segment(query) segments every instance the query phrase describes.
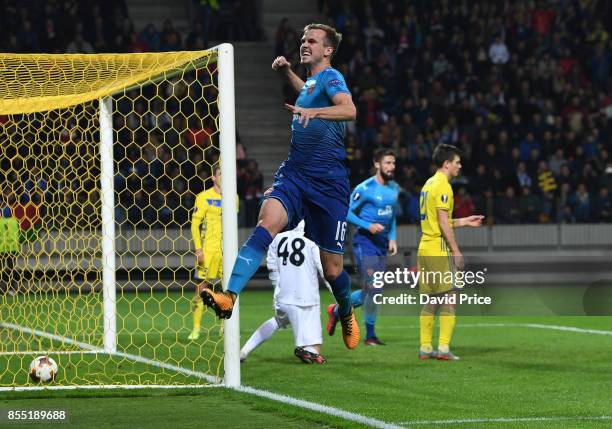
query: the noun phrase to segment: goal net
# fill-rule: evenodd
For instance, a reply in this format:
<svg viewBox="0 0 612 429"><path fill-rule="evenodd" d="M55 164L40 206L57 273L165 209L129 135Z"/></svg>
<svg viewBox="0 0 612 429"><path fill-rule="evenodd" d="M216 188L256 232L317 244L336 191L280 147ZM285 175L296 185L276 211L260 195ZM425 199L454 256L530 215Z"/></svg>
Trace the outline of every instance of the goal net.
<svg viewBox="0 0 612 429"><path fill-rule="evenodd" d="M225 379L224 346L237 347L237 327L222 325L209 310L204 313L199 340L189 340L195 292L194 269L195 259L189 223L196 195L212 185L213 168L223 159L223 193L236 195L232 45L225 44L207 51L134 54L74 55L0 54L0 388L35 385L28 377L29 364L36 356L49 355L59 364L59 375L51 385L200 385ZM223 200L224 266L236 251L236 218L224 214L237 212L231 198ZM239 382L239 367L232 383Z"/></svg>

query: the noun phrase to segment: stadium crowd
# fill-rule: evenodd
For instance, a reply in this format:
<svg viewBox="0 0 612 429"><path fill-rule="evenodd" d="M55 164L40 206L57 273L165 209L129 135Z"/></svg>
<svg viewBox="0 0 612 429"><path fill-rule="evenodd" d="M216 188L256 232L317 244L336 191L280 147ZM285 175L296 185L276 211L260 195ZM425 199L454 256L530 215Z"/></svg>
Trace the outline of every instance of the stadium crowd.
<svg viewBox="0 0 612 429"><path fill-rule="evenodd" d="M127 92L116 99L114 127L118 144L115 148L117 201L116 220L121 225L165 227L186 224L197 193L212 184L209 180L212 165L218 160L218 135L214 121L217 92L213 89L203 90L203 85L209 82L210 73L197 73L174 81ZM2 52L33 53L74 53L139 52L205 49L211 40L251 40L259 38L261 31L256 24L255 2L232 0L195 0L187 2L195 18L191 29L185 38L167 19L161 31L152 23L141 29L135 29L124 0L47 0L3 0L0 24L6 34L0 42ZM34 192L26 186L35 162L27 152L13 159L3 156L0 178L5 209L20 212L19 204L36 206L38 211L50 216L36 216L36 223L53 221L58 228L70 219L68 212L73 211L72 218L84 226L97 222L94 216L79 214L81 209L94 214L99 204L98 195L87 192L94 184L83 186L82 175L75 175L71 183L56 182L49 172L46 177L44 192ZM256 223L257 204L263 192L263 178L256 161L247 158L246 150L238 136L238 190L242 208L239 219L240 226L252 226ZM66 118L66 128L36 137L58 145L60 160L82 146L83 133L77 130L95 129L95 124L88 124L85 114L80 119ZM78 171L87 162L74 158L61 166ZM18 133L0 135L0 145L11 146L8 139L17 139ZM9 122L9 117L0 117L0 126ZM52 195L59 192L63 196L60 202Z"/></svg>
<svg viewBox="0 0 612 429"><path fill-rule="evenodd" d="M193 20L190 30L184 34L175 27L170 19L165 20L161 29L151 22L143 28L136 29L129 15L126 0L1 0L0 25L4 32L0 45L2 52L29 53L106 53L149 52L205 49L212 40L238 41L243 40L259 40L263 35L257 20L261 10L260 1L230 0L186 0L175 6L185 8Z"/></svg>
<svg viewBox="0 0 612 429"><path fill-rule="evenodd" d="M333 63L346 77L358 110L358 120L350 126L346 141L353 186L371 174L371 155L377 147L391 147L398 153L396 178L402 188L399 221L416 223L420 188L432 171L430 155L438 142L456 144L463 151L463 174L455 183L455 216L484 213L489 223L612 222L612 82L609 75L612 69L612 6L603 0L514 1L492 2L485 1L415 0L409 1L319 0L320 12L345 36ZM211 174L207 166L218 159L218 144L213 122L204 119L215 91L203 95L200 75L187 85L165 84L158 89L160 96L148 105L132 90L116 104L115 127L120 145L116 150L118 199L124 209L117 210L118 221L160 225L185 224L193 199ZM204 48L210 39L258 39L262 33L249 10L258 2L199 0L190 2L196 21L186 38L167 20L160 32L153 24L135 30L124 0L101 1L49 0L4 0L0 24L6 33L0 44L5 52L136 52ZM248 159L243 144L238 142L238 186L241 205L240 226L253 226L264 181L255 161ZM276 35L276 51L299 69L299 33L284 19ZM174 91L176 101L164 104L161 96ZM28 196L18 190L11 200L26 201ZM156 182L156 190L149 194L146 187ZM286 89L287 100L295 97ZM177 102L183 94L188 102Z"/></svg>
<svg viewBox="0 0 612 429"><path fill-rule="evenodd" d="M371 154L377 147L391 147L397 152L397 180L402 188L400 220L413 223L418 220L419 189L433 171L430 159L433 148L440 142L456 145L463 151L463 174L455 183L455 217L482 212L490 223L612 222L612 121L612 54L611 29L612 5L605 1L485 1L416 0L410 1L320 0L318 4L329 23L343 33L343 41L333 63L346 77L358 110L358 117L346 139L353 186L371 174ZM286 20L280 24L276 39L277 54L286 56L299 72L298 32Z"/></svg>

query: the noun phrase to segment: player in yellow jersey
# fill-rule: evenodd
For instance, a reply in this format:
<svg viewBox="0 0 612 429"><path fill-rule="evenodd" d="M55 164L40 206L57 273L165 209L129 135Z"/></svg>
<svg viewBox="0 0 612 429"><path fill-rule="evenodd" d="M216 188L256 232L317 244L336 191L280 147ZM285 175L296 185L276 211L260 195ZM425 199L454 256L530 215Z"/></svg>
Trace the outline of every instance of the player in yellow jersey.
<svg viewBox="0 0 612 429"><path fill-rule="evenodd" d="M222 263L222 231L221 208L221 174L219 164L214 166L212 180L214 185L196 196L194 211L191 220L191 230L195 248L196 270L194 277L197 283L196 292L194 297L193 328L188 340L198 340L200 333L201 321L204 309L204 305L200 296L201 291L208 285L213 285L221 279L223 274Z"/></svg>
<svg viewBox="0 0 612 429"><path fill-rule="evenodd" d="M455 239L453 229L466 226L477 227L481 226L484 216L476 215L458 219L452 219L453 205L453 192L449 180L459 175L461 164L459 149L452 145L440 144L434 149L433 160L438 170L423 186L420 196L420 214L422 235L417 254L418 268L422 271L419 283L419 292L426 295L449 296L455 294L457 290L452 281L455 271L463 269L463 257ZM449 302L442 304L425 304L420 315L420 359L437 358L441 360L459 360L450 350L449 347L455 323L455 305ZM439 311L440 317L440 330L438 352L434 351L432 341L435 316Z"/></svg>

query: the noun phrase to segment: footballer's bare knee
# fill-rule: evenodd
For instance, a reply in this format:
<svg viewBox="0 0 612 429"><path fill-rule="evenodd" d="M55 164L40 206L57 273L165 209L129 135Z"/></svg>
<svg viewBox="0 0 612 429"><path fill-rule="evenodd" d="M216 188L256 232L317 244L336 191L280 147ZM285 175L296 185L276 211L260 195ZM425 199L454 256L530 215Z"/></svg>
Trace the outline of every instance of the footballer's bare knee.
<svg viewBox="0 0 612 429"><path fill-rule="evenodd" d="M280 232L284 230L288 222L288 215L282 203L278 200L274 198L267 198L262 204L260 211L257 225L266 229L271 235L273 237Z"/></svg>
<svg viewBox="0 0 612 429"><path fill-rule="evenodd" d="M323 271L324 276L327 281L332 281L336 279L342 273L343 269L343 255L329 252L322 250L321 249L320 253Z"/></svg>

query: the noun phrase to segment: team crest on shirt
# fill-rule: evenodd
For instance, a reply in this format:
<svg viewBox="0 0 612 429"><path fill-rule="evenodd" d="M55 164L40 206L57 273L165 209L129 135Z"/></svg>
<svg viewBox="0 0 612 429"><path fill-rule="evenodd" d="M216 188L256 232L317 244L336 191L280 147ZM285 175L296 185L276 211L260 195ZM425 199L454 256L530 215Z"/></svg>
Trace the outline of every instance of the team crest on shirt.
<svg viewBox="0 0 612 429"><path fill-rule="evenodd" d="M316 80L310 80L306 81L304 86L305 86L307 94L307 95L311 95L314 91L316 84Z"/></svg>
<svg viewBox="0 0 612 429"><path fill-rule="evenodd" d="M448 199L448 195L447 194L443 194L442 193L441 198L442 203L447 203Z"/></svg>

